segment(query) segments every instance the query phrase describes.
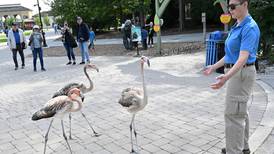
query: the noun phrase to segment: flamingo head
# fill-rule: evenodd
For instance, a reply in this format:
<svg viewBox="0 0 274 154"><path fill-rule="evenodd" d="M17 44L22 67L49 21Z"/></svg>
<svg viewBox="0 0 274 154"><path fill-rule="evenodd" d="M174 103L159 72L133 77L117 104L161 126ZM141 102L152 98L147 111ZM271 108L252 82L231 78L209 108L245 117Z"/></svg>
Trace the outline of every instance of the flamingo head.
<svg viewBox="0 0 274 154"><path fill-rule="evenodd" d="M143 67L144 63L147 63L148 67L150 67L150 62L149 58L148 58L144 56L142 56L141 59L141 64Z"/></svg>
<svg viewBox="0 0 274 154"><path fill-rule="evenodd" d="M70 89L68 93L68 97L72 99L76 99L78 97L82 95L80 90L77 88L74 88Z"/></svg>
<svg viewBox="0 0 274 154"><path fill-rule="evenodd" d="M99 70L96 65L92 64L88 64L84 67L86 68L90 68L95 69L98 73L99 71Z"/></svg>

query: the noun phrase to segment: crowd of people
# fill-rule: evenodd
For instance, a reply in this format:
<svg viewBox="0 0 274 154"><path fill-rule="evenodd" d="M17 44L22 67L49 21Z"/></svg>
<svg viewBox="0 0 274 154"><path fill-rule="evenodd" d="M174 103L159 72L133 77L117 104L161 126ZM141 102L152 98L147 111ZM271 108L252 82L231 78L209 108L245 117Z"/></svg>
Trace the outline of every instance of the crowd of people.
<svg viewBox="0 0 274 154"><path fill-rule="evenodd" d="M14 22L12 25L11 29L6 28L5 31L7 38L7 43L9 48L12 52L12 56L15 66L14 70L18 70L19 66L17 59L18 52L21 59L21 69L25 69L25 59L24 50L29 46L32 52L33 58L33 71L35 72L37 71L36 62L38 57L40 62L41 67L41 71L46 71L43 58L43 38L41 30L38 25L34 25L30 36L28 42L23 32L19 27L18 23ZM73 49L79 46L81 53L81 60L80 65L90 63L90 56L89 51L94 52L95 50L94 42L96 38L95 39L95 34L91 27L89 28L87 24L83 22L82 17L77 17L77 21L76 34L77 35L76 40L73 35L70 28L67 23L64 23L64 27L61 30L62 39L63 45L66 51L68 59L67 65L76 65L76 57ZM55 23L54 29L56 34L58 34L57 26Z"/></svg>

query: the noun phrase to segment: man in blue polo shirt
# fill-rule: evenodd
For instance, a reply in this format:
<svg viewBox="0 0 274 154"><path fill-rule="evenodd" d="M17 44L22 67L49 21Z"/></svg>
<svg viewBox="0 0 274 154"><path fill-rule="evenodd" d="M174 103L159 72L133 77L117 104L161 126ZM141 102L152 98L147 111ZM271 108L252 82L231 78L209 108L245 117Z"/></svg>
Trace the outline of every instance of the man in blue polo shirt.
<svg viewBox="0 0 274 154"><path fill-rule="evenodd" d="M24 69L25 65L24 54L23 49L25 49L27 44L26 41L26 39L24 35L22 30L20 29L18 29L18 27L17 23L12 23L12 28L8 33L8 44L11 51L12 51L14 63L15 65L15 70L18 70L17 53L18 51L21 58L22 63L21 68Z"/></svg>
<svg viewBox="0 0 274 154"><path fill-rule="evenodd" d="M223 154L250 154L248 142L249 136L249 119L247 105L256 77L255 61L259 43L260 33L258 25L248 13L248 0L230 0L228 8L233 18L237 20L236 24L231 29L225 43L225 56L215 64L207 68L203 74L208 75L220 67L225 65L225 73L217 78L217 82L211 85L211 89L220 89L227 81L227 89L225 101L225 111L224 115L225 119L225 126L226 148L221 149Z"/></svg>

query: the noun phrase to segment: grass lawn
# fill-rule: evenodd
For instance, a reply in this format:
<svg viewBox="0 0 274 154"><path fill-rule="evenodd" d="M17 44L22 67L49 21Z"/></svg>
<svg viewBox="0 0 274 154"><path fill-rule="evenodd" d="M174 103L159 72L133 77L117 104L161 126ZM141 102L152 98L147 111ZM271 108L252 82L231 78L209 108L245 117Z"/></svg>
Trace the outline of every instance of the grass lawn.
<svg viewBox="0 0 274 154"><path fill-rule="evenodd" d="M7 39L5 34L3 33L1 33L0 36L0 43L7 42ZM28 31L24 31L24 35L27 36L29 36L32 32L32 30L26 30Z"/></svg>

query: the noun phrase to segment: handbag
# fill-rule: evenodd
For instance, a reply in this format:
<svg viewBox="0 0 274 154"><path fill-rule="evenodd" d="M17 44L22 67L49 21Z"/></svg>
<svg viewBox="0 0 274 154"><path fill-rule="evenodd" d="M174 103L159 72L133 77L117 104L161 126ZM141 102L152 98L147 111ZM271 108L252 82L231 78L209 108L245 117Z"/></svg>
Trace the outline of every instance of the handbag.
<svg viewBox="0 0 274 154"><path fill-rule="evenodd" d="M25 42L22 42L21 44L21 48L24 49L26 49L26 45Z"/></svg>
<svg viewBox="0 0 274 154"><path fill-rule="evenodd" d="M76 41L70 32L68 36L69 40L70 41L68 41L71 47L74 48L78 47L78 45Z"/></svg>
<svg viewBox="0 0 274 154"><path fill-rule="evenodd" d="M74 48L78 47L78 45L74 38L71 38L71 47Z"/></svg>

